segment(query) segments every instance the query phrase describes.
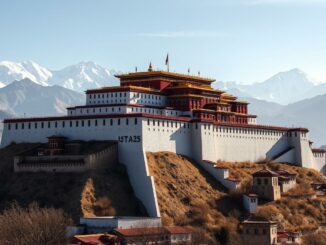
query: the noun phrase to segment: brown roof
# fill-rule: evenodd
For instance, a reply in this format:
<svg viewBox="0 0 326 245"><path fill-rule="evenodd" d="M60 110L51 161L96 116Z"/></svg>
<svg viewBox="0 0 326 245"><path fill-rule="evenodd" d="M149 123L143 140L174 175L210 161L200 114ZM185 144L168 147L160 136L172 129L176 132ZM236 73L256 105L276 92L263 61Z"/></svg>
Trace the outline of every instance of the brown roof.
<svg viewBox="0 0 326 245"><path fill-rule="evenodd" d="M77 235L73 237L70 241L70 242L74 244L91 245L102 245L111 244L108 242L113 241L119 241L119 239L117 236L109 234L91 234L89 235Z"/></svg>
<svg viewBox="0 0 326 245"><path fill-rule="evenodd" d="M122 235L122 236L129 237L136 236L151 235L170 234L185 234L190 233L192 232L188 229L184 227L174 226L170 226L172 227L156 227L138 228L118 229L114 229L115 232Z"/></svg>
<svg viewBox="0 0 326 245"><path fill-rule="evenodd" d="M145 228L137 228L119 229L114 229L115 232L122 235L126 237L133 236L153 235L165 234L169 233L162 227L149 227Z"/></svg>
<svg viewBox="0 0 326 245"><path fill-rule="evenodd" d="M252 192L248 192L250 193L243 194L249 197L257 197L257 194L256 194Z"/></svg>
<svg viewBox="0 0 326 245"><path fill-rule="evenodd" d="M261 170L260 170L252 174L255 177L277 177L279 176L278 173L275 172L268 169L263 169Z"/></svg>
<svg viewBox="0 0 326 245"><path fill-rule="evenodd" d="M234 182L240 183L240 180L228 177L228 178L225 179L232 182Z"/></svg>
<svg viewBox="0 0 326 245"><path fill-rule="evenodd" d="M184 234L191 233L191 232L188 228L177 226L173 226L175 227L163 227L171 234Z"/></svg>
<svg viewBox="0 0 326 245"><path fill-rule="evenodd" d="M315 148L311 150L313 151L311 152L318 153L325 153L326 151L324 149L320 149Z"/></svg>
<svg viewBox="0 0 326 245"><path fill-rule="evenodd" d="M286 170L282 169L280 170L275 171L276 173L280 175L285 177L292 176L296 176L296 174L294 173L292 173Z"/></svg>
<svg viewBox="0 0 326 245"><path fill-rule="evenodd" d="M264 218L256 216L250 216L248 219L243 221L242 223L247 224L277 224L277 222L276 221L268 220Z"/></svg>

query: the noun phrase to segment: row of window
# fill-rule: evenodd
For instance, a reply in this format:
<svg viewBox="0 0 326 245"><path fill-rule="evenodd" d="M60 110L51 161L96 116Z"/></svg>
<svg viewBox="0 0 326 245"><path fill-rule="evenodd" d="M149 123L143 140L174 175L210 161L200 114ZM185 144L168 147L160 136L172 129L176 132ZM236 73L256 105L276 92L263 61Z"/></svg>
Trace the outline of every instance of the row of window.
<svg viewBox="0 0 326 245"><path fill-rule="evenodd" d="M159 126L165 127L166 124L166 127L172 127L178 128L178 125L181 129L181 127L186 128L190 128L190 124L188 123L184 123L171 121L153 120L147 119L147 124L148 126L153 125L151 126L156 126L161 127ZM196 128L198 128L198 126L196 123Z"/></svg>
<svg viewBox="0 0 326 245"><path fill-rule="evenodd" d="M320 157L321 158L325 156L325 153L314 153L312 154L316 157Z"/></svg>
<svg viewBox="0 0 326 245"><path fill-rule="evenodd" d="M51 127L57 128L60 124L62 128L69 127L83 127L88 126L86 127L96 126L100 125L102 123L103 126L110 125L110 126L115 125L121 125L121 123L122 119L118 118L119 119L112 119L106 120L108 119L98 120L99 119L91 120L83 120L65 121L61 121L61 123L57 121L52 122L50 121L46 122L24 123L15 123L13 129L17 130L18 129L31 129L32 127L36 129L39 128L53 128ZM129 122L133 119L126 118L124 121L125 125L129 125ZM138 125L138 118L133 118L134 125ZM12 130L12 125L8 123L8 130Z"/></svg>
<svg viewBox="0 0 326 245"><path fill-rule="evenodd" d="M108 98L118 98L127 97L127 93L125 92L115 92L113 93L103 93L93 94L89 94L89 99L98 99L103 98L101 99ZM136 98L147 99L162 100L162 96L150 94L142 93L135 93L133 97Z"/></svg>
<svg viewBox="0 0 326 245"><path fill-rule="evenodd" d="M246 230L246 234L252 234L259 235L260 233L258 228L256 228L252 229L253 231L252 233L251 229L248 228ZM271 228L271 234L275 234L277 233L277 229L275 228ZM261 234L266 235L267 233L267 229L263 228L261 232Z"/></svg>
<svg viewBox="0 0 326 245"><path fill-rule="evenodd" d="M263 178L263 179L261 178L257 178L257 185L263 185L261 184L268 185L269 181L268 182L268 178ZM278 185L278 179L273 177L272 180L272 185Z"/></svg>
<svg viewBox="0 0 326 245"><path fill-rule="evenodd" d="M276 138L263 137L259 136L261 137L255 136L242 136L230 134L215 134L216 135L215 136L219 137L224 138L228 138L245 139L258 139L268 141L266 140L275 141ZM210 135L212 134L210 133L205 132L204 134L206 135ZM281 139L277 139L280 140L286 140L286 138L279 138ZM214 136L214 134L211 135L213 135Z"/></svg>
<svg viewBox="0 0 326 245"><path fill-rule="evenodd" d="M116 99L119 95L120 99L122 97L126 97L127 95L127 94L125 91L124 93L120 92L121 93L110 93L102 94L104 93L100 94L89 94L89 99L103 98L107 97L106 98L112 97L111 98L115 97Z"/></svg>
<svg viewBox="0 0 326 245"><path fill-rule="evenodd" d="M127 103L126 99L118 99L120 100L114 99L116 100L112 100L108 101L110 100L103 101L105 100L100 101L102 100L94 101L89 101L89 104L105 104L120 103Z"/></svg>
<svg viewBox="0 0 326 245"><path fill-rule="evenodd" d="M295 132L291 132L275 131L268 130L250 129L242 129L233 127L231 128L225 127L227 128L222 127L212 126L213 132L235 133L252 134L264 135L275 136L286 136L290 137L294 136L297 137L299 133ZM211 129L211 125L208 125L204 124L204 128L206 131L206 129L210 130ZM306 137L306 133L301 133L302 138L303 137Z"/></svg>
<svg viewBox="0 0 326 245"><path fill-rule="evenodd" d="M112 99L110 100L94 100L89 100L88 104L110 104L123 103L127 103L127 100L125 99ZM151 105L164 105L160 102L159 102L151 100L145 100L140 99L133 101L138 104Z"/></svg>
<svg viewBox="0 0 326 245"><path fill-rule="evenodd" d="M69 115L74 115L74 111L76 111L80 113L78 115L86 114L86 115L91 113L89 112L96 113L100 113L121 112L121 107L104 107L100 108L96 108L88 109L90 108L84 109L73 109L69 110ZM146 113L155 114L164 115L162 109L140 108L136 107L131 107L131 111L134 112L142 112ZM173 115L177 116L179 112L171 110L167 110L167 115L169 115L173 116Z"/></svg>
<svg viewBox="0 0 326 245"><path fill-rule="evenodd" d="M236 133L253 134L255 133L261 135L272 135L276 136L285 134L284 132L270 131L266 131L247 129L230 128L218 127L213 127L213 131L227 133ZM42 128L46 127L49 128L53 127L57 129L59 122L57 121L53 122L50 121L46 122L38 122L30 123L32 122L24 123L14 123L14 129L18 129L20 124L20 129L25 129L25 127L30 130L33 126L35 129L39 127ZM155 125L164 127L166 125L167 127L171 126L172 127L177 127L178 125L182 125L181 127L187 128L186 127L190 128L190 123L184 123L173 121L156 120L152 120L148 119L147 121L147 125L151 125L155 126ZM74 120L75 127L80 127L78 126L84 127L84 125L91 126L91 122L94 120ZM117 125L120 125L121 119L109 119L110 123L108 124L113 125L115 120L117 120ZM66 126L66 121L61 121L61 126L64 127ZM204 124L204 129L210 129L210 125ZM98 121L101 121L96 119L93 124L98 127ZM102 123L105 127L107 119L102 119ZM69 121L69 127L73 127L73 121ZM292 132L286 132L286 135L291 137ZM8 123L8 129L10 130L12 129L12 125ZM127 125L129 124L129 120L127 117L125 120ZM196 122L195 126L196 130L198 128L198 124ZM137 124L137 118L135 118L135 124ZM297 136L297 132L295 132L295 136ZM272 134L266 134L270 132Z"/></svg>
<svg viewBox="0 0 326 245"><path fill-rule="evenodd" d="M89 109L79 109L79 113L82 114L85 112L87 113L85 114L89 114L91 110L92 113L100 112L99 113L105 112L108 113L109 111L114 112L119 111L117 112L121 112L121 108L120 107L116 108L117 107L111 107L111 109L107 108L101 108L95 109L97 108ZM76 109L72 110L69 110L69 114L72 115L73 115L74 110L78 110Z"/></svg>

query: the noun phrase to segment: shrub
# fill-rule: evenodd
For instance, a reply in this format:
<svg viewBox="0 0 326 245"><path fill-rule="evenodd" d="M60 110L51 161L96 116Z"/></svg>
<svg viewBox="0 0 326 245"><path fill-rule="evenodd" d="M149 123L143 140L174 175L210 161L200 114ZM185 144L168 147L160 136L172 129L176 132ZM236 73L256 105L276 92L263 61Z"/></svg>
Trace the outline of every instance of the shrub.
<svg viewBox="0 0 326 245"><path fill-rule="evenodd" d="M226 245L228 244L230 239L230 234L228 233L230 233L228 228L223 226L224 227L222 227L216 231L215 236L216 240L219 241L221 245Z"/></svg>
<svg viewBox="0 0 326 245"><path fill-rule="evenodd" d="M302 240L304 245L320 245L322 241L326 241L326 231L324 230L322 230L322 231L304 236Z"/></svg>
<svg viewBox="0 0 326 245"><path fill-rule="evenodd" d="M0 229L1 233L0 240L1 245L21 244L26 245L49 245L62 243L65 239L66 231L67 226L71 225L72 221L63 211L52 208L41 208L36 204L32 204L27 208L23 208L14 203L10 208L4 211L0 216Z"/></svg>

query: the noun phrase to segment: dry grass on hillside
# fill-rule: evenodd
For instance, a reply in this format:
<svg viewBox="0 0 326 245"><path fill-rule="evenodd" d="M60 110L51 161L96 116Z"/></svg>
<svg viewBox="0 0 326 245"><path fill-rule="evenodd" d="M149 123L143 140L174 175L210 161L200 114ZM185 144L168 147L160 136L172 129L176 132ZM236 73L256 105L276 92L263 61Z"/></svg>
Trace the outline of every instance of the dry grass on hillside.
<svg viewBox="0 0 326 245"><path fill-rule="evenodd" d="M243 189L235 192L228 193L213 179L203 170L200 169L194 162L176 154L165 152L152 153L148 152L147 156L151 174L155 177L156 189L162 216L165 224L184 225L190 226L201 231L206 231L208 235L212 236L219 227L226 226L234 233L240 217L245 215L242 209L242 193ZM241 180L243 185L247 188L250 184L252 179L251 174L265 167L273 170L284 169L297 174L297 179L298 185L279 201L266 203L261 205L258 210L258 215L267 218L275 219L279 221L279 225L291 230L316 228L319 223L326 222L326 198L306 199L297 199L292 196L299 193L303 194L312 192L310 185L313 182L320 182L325 181L320 173L313 170L284 164L274 163L236 163L218 162L218 166L224 166L230 168L231 176Z"/></svg>
<svg viewBox="0 0 326 245"><path fill-rule="evenodd" d="M76 220L81 216L108 215L116 214L119 215L140 215L141 206L134 196L126 173L118 168L113 169L109 171L96 171L84 173L13 173L13 156L19 152L35 146L35 144L15 144L0 150L0 212L14 201L23 206L27 206L33 202L37 202L42 206L49 207L62 208Z"/></svg>
<svg viewBox="0 0 326 245"><path fill-rule="evenodd" d="M278 170L283 169L293 173L297 173L297 180L298 186L289 192L287 195L306 194L312 193L310 184L314 182L325 182L325 180L319 172L315 170L295 166L286 164L274 163L270 162L266 163L239 162L231 163L222 161L218 161L217 164L219 166L228 167L230 170L230 176L237 179L241 180L241 184L244 188L248 188L251 184L252 178L251 174L264 168L267 168L273 170Z"/></svg>
<svg viewBox="0 0 326 245"><path fill-rule="evenodd" d="M279 224L287 229L293 230L302 229L313 229L318 227L319 223L326 222L326 198L322 197L314 199L309 199L305 198L301 199L298 197L315 193L311 187L311 183L318 182L325 182L325 178L318 172L314 170L285 164L275 163L252 163L248 162L240 163L230 163L219 161L218 165L230 168L230 173L232 177L240 179L243 187L242 191L250 187L252 179L251 174L265 167L274 170L284 169L290 172L297 174L297 186L286 193L282 194L282 199L275 202L269 202L258 207L258 215L267 218L279 220Z"/></svg>
<svg viewBox="0 0 326 245"><path fill-rule="evenodd" d="M263 205L258 208L257 215L263 217L279 221L279 225L283 227L288 230L307 230L314 229L318 228L319 224L326 222L326 198L304 199L294 199L289 197L285 197L280 200Z"/></svg>
<svg viewBox="0 0 326 245"><path fill-rule="evenodd" d="M147 156L151 175L155 177L156 190L160 209L163 221L165 225L177 225L193 227L197 231L205 233L212 239L217 230L224 226L229 228L232 234L233 243L236 244L236 227L238 223L237 219L240 214L241 205L231 200L225 192L225 189L218 184L214 179L203 170L199 168L186 158L175 154L166 152L154 153L147 152Z"/></svg>

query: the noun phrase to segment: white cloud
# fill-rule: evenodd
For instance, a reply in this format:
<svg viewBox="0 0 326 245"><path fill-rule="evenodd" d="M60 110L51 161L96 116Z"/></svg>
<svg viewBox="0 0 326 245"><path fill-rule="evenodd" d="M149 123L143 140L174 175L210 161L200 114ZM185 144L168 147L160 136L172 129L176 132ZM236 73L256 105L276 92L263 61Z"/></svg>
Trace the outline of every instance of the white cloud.
<svg viewBox="0 0 326 245"><path fill-rule="evenodd" d="M142 33L138 33L137 36L144 37L151 37L170 38L176 38L195 37L222 37L229 36L225 33L222 33L210 31L177 31L175 32L154 32Z"/></svg>

